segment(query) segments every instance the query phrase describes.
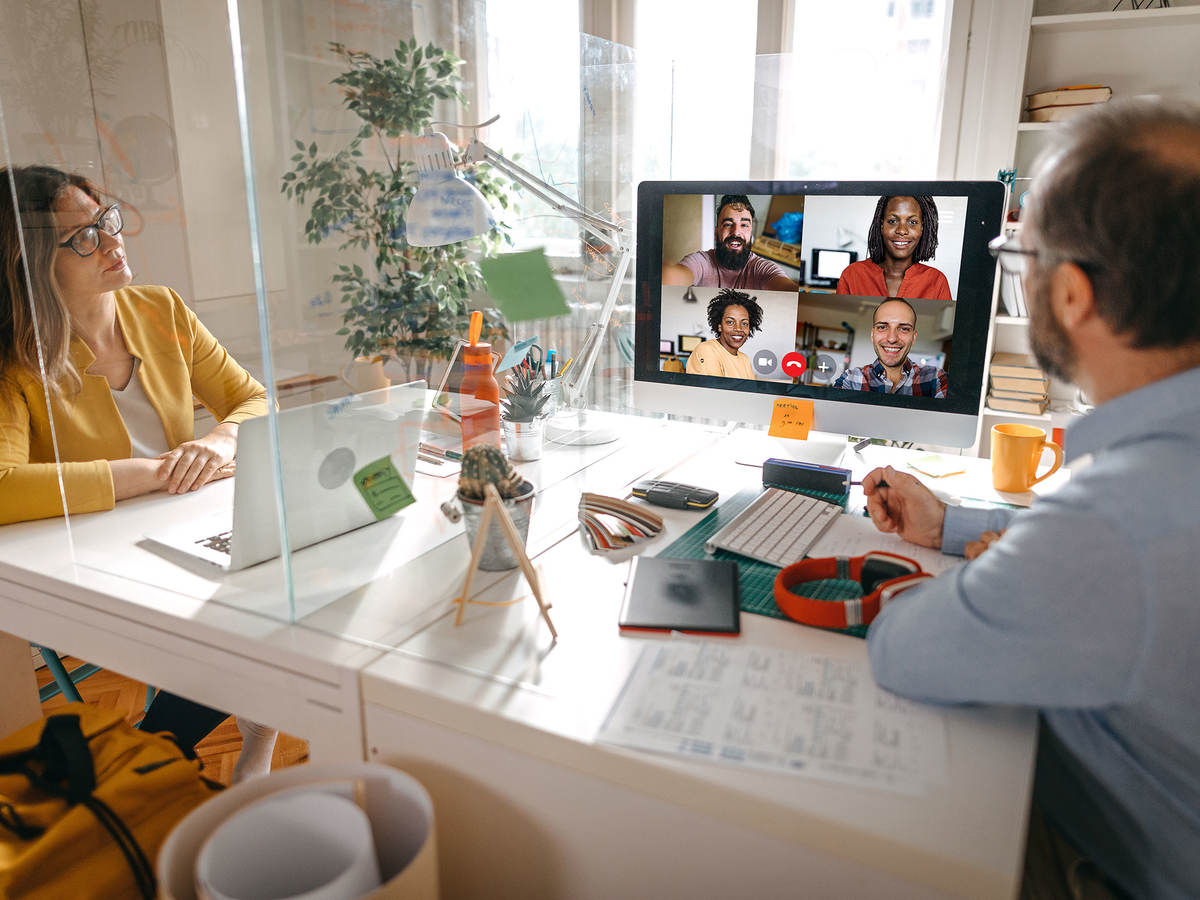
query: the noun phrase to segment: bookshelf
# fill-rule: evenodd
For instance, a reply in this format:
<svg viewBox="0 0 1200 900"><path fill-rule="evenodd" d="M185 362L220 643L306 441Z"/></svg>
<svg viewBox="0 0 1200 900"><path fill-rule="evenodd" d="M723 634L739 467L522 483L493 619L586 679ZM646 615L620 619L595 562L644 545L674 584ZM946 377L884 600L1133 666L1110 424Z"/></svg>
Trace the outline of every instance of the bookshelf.
<svg viewBox="0 0 1200 900"><path fill-rule="evenodd" d="M1200 0L1175 0L1169 8L1112 11L1113 0L1027 0L1022 4L984 4L992 19L978 26L990 30L989 43L977 53L978 64L995 73L1015 72L1019 79L989 78L980 98L985 108L996 112L982 118L981 145L999 152L1008 147L1007 164L1016 167L1018 180L1033 174L1036 161L1062 123L1030 123L1024 110L1025 95L1063 85L1093 83L1110 85L1115 99L1145 95L1182 98L1200 102L1196 47L1200 47ZM1052 380L1049 412L1039 416L993 411L981 405L981 429L975 452L984 457L989 454L991 426L1002 421L1029 422L1047 428L1062 426L1079 413L1074 387ZM997 351L1029 353L1029 319L1008 314L997 296L988 356ZM1016 181L1009 207L1015 209L1029 181ZM1015 108L1018 114L1004 122L1000 112ZM1015 80L1021 86L1019 99L1013 96ZM976 162L995 158L977 152Z"/></svg>

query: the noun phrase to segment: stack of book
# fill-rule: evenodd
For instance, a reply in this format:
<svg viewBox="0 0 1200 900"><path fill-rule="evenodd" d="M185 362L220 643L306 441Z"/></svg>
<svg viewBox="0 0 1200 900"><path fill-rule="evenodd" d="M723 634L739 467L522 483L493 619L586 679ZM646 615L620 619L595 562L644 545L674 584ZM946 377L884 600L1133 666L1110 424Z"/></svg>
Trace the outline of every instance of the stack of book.
<svg viewBox="0 0 1200 900"><path fill-rule="evenodd" d="M1089 106L1109 101L1112 94L1111 88L1103 85L1088 84L1062 87L1027 95L1026 108L1030 122L1053 122L1066 120L1085 111Z"/></svg>
<svg viewBox="0 0 1200 900"><path fill-rule="evenodd" d="M1048 404L1049 383L1047 378L1030 356L1023 354L995 352L989 369L990 381L986 402L988 408L997 411L1024 413L1038 415L1044 413Z"/></svg>

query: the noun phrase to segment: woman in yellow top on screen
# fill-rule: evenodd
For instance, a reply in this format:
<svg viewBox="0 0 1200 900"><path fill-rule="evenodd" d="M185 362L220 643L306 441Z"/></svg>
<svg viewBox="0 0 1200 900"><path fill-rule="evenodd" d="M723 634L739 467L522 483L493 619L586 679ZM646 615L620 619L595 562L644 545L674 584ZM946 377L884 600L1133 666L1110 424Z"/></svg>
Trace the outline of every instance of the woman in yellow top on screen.
<svg viewBox="0 0 1200 900"><path fill-rule="evenodd" d="M741 291L726 288L720 291L708 304L707 315L710 328L718 339L701 342L689 355L685 369L686 373L713 375L754 380L756 377L749 357L740 349L751 336L761 329L763 313L756 299Z"/></svg>
<svg viewBox="0 0 1200 900"><path fill-rule="evenodd" d="M0 407L0 524L111 509L117 500L158 491L181 494L232 474L239 422L267 412L265 389L233 360L172 289L134 285L122 237L122 211L85 178L43 166L0 168ZM168 730L190 747L227 715L160 690L141 725L151 731ZM234 779L268 771L276 732L242 719L243 747ZM202 437L194 437L193 394L212 412L218 424ZM60 494L55 446L63 475Z"/></svg>
<svg viewBox="0 0 1200 900"><path fill-rule="evenodd" d="M239 422L266 413L265 389L231 358L172 289L135 285L122 240L122 211L85 178L41 165L0 171L6 202L0 202L0 251L3 255L0 309L0 524L64 514L113 509L114 501L156 491L183 493L232 473ZM193 394L212 412L218 424L200 439L194 436ZM55 463L55 438L62 467L62 496ZM13 192L20 209L14 215Z"/></svg>
<svg viewBox="0 0 1200 900"><path fill-rule="evenodd" d="M942 271L923 263L934 257L938 243L938 211L933 198L928 195L880 197L867 235L868 259L853 263L844 269L838 282L837 293L858 296L874 296L916 299L952 300L948 281Z"/></svg>

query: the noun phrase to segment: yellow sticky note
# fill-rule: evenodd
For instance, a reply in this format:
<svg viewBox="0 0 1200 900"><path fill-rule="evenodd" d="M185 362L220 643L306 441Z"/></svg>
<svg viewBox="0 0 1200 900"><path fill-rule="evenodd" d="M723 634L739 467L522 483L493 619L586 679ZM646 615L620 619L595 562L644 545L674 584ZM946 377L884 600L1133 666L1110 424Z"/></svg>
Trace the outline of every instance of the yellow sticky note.
<svg viewBox="0 0 1200 900"><path fill-rule="evenodd" d="M780 397L775 400L770 424L768 432L769 436L802 440L807 439L814 419L814 402L808 399Z"/></svg>

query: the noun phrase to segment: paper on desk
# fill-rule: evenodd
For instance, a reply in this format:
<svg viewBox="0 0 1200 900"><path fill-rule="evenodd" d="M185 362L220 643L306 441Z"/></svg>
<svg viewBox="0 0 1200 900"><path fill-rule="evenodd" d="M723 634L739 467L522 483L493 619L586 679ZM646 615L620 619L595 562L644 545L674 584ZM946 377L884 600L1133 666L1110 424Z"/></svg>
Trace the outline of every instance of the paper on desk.
<svg viewBox="0 0 1200 900"><path fill-rule="evenodd" d="M539 248L528 251L504 254L481 260L480 267L490 295L500 307L508 323L557 316L569 312L565 298L551 271L543 250Z"/></svg>
<svg viewBox="0 0 1200 900"><path fill-rule="evenodd" d="M926 784L945 781L947 762L947 729L944 712L897 697L875 685L867 661L718 641L658 640L645 648L600 731L598 741L752 768L791 772L819 779L914 794L922 793Z"/></svg>
<svg viewBox="0 0 1200 900"><path fill-rule="evenodd" d="M835 522L809 550L807 555L811 557L842 556L852 557L860 556L872 551L886 551L910 558L919 563L924 571L938 574L961 562L961 558L946 555L937 550L913 544L902 539L896 535L880 532L868 518L858 515L839 515Z"/></svg>

